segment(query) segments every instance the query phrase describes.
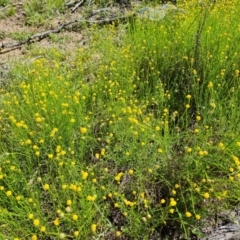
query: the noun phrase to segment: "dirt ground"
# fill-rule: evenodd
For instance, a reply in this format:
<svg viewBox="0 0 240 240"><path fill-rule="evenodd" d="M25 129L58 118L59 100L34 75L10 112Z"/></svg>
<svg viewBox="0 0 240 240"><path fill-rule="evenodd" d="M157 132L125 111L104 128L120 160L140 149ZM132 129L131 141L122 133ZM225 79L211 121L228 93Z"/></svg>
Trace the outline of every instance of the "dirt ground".
<svg viewBox="0 0 240 240"><path fill-rule="evenodd" d="M47 37L41 40L37 39L36 38L36 42L29 44L30 43L23 44L17 48L9 47L9 45L13 45L26 40L30 37L43 32L56 29L62 24L69 21L81 18L81 13L72 13L68 12L65 14L59 14L53 17L48 19L43 25L39 26L33 26L25 24L25 19L26 15L23 8L23 5L18 3L18 4L13 3L16 11L13 16L5 17L0 16L0 67L7 64L25 57L31 48L36 47L36 46L41 49L56 48L60 50L68 55L73 53L83 44L84 40L83 35L81 31L72 30L73 24L59 33L56 34L57 39L51 39L51 37ZM0 11L1 13L1 6Z"/></svg>

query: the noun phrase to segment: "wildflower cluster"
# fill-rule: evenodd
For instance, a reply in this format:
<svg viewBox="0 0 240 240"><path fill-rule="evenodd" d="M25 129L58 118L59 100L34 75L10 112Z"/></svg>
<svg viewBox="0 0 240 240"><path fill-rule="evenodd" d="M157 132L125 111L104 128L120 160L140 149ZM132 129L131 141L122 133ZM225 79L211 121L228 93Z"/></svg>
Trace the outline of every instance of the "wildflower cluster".
<svg viewBox="0 0 240 240"><path fill-rule="evenodd" d="M27 65L23 64L15 67L16 76L10 84L1 88L0 113L0 221L7 224L1 225L0 238L61 239L87 239L106 235L120 238L149 239L159 234L159 230L172 223L179 227L184 226L186 238L189 238L189 228L195 224L201 224L201 219L226 206L233 207L232 202L239 200L240 174L240 157L239 114L237 108L240 100L239 69L240 56L238 46L234 45L240 33L239 16L240 6L233 1L215 3L214 8L203 7L194 1L181 5L185 9L159 22L136 19L134 29L124 31L123 37L118 36L120 29L112 25L97 29L92 26L90 47L78 49L74 61L67 58L61 59L57 50L52 50L52 56L46 59L43 54ZM193 38L200 27L204 25L199 41ZM195 18L200 15L205 8L207 18Z"/></svg>

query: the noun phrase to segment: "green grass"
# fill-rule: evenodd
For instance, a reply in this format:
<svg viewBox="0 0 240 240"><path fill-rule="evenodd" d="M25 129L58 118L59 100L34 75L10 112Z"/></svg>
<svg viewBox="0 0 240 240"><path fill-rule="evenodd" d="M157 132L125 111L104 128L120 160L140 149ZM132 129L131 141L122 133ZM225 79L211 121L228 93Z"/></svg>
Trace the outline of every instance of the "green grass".
<svg viewBox="0 0 240 240"><path fill-rule="evenodd" d="M10 34L10 36L11 38L17 41L23 41L29 38L30 36L30 34L25 32L19 32L17 31Z"/></svg>
<svg viewBox="0 0 240 240"><path fill-rule="evenodd" d="M1 88L0 109L0 237L4 239L149 239L153 237L160 239L173 238L173 234L180 234L189 240L195 233L201 235L200 229L205 219L225 209L230 209L239 204L240 194L240 137L239 133L240 123L239 111L240 93L239 75L240 51L238 44L240 34L239 15L240 8L237 1L220 1L216 4L200 5L189 1L181 6L185 11L170 15L162 21L136 20L131 28L120 25L116 27L112 25L99 28L95 26L90 29L91 40L87 47L78 49L74 60L56 50L33 52L40 57L16 65L11 72L11 84Z"/></svg>
<svg viewBox="0 0 240 240"><path fill-rule="evenodd" d="M23 8L26 15L25 19L25 23L28 25L39 26L48 24L50 20L61 14L70 12L76 5L78 2L74 1L58 0L51 1L53 0L26 0L25 2L24 0ZM93 8L94 6L98 6L100 8L113 5L113 2L107 0L93 1L88 0L83 2L84 8L83 6L84 11L81 11L81 8L77 8L84 16L89 14Z"/></svg>
<svg viewBox="0 0 240 240"><path fill-rule="evenodd" d="M7 19L5 18L10 17L14 15L15 13L15 7L9 4L9 1L0 1L0 7L2 7L0 14L0 19Z"/></svg>
<svg viewBox="0 0 240 240"><path fill-rule="evenodd" d="M65 8L65 3L67 3L63 0L53 0L55 1L47 0L43 0L39 1L33 0L29 0L25 2L24 3L24 9L26 13L26 24L40 26L38 25L43 25L50 17L55 16L60 13L64 12Z"/></svg>

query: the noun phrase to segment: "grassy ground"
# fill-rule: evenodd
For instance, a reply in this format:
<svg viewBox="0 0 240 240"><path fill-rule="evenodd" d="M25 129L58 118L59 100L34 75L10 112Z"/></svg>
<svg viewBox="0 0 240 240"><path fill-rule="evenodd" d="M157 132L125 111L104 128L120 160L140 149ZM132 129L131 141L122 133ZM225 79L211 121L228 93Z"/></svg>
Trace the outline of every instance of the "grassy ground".
<svg viewBox="0 0 240 240"><path fill-rule="evenodd" d="M239 204L240 194L240 117L239 113L240 101L240 48L238 44L240 36L240 7L237 0L223 0L216 3L204 1L200 4L196 1L179 2L179 6L183 11L168 14L162 21L155 21L135 19L134 23L90 27L85 30L88 35L88 44L79 48L70 56L58 48L34 48L29 50L23 60L13 65L6 79L0 83L0 239L174 239L175 235L187 239L203 236L200 230L208 218L225 209L230 209ZM46 5L36 6L38 2L33 0L24 2L28 16L27 24L34 24L32 6L39 11L39 17L45 19L55 12L64 12L64 1L46 1ZM0 1L0 6L6 6L11 1ZM49 7L49 12L41 8Z"/></svg>

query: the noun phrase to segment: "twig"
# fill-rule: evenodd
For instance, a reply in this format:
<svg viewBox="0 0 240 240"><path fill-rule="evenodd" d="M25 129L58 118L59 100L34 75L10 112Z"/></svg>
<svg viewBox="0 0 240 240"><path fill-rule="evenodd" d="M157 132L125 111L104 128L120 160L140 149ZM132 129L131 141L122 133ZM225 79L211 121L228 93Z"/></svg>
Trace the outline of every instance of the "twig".
<svg viewBox="0 0 240 240"><path fill-rule="evenodd" d="M9 7L11 6L8 5L0 9L0 11L3 11Z"/></svg>
<svg viewBox="0 0 240 240"><path fill-rule="evenodd" d="M71 13L75 12L78 7L80 7L80 5L85 1L83 0L82 0L79 2L72 8Z"/></svg>
<svg viewBox="0 0 240 240"><path fill-rule="evenodd" d="M66 2L65 6L70 7L71 7L77 3L79 1L71 1L67 3Z"/></svg>

